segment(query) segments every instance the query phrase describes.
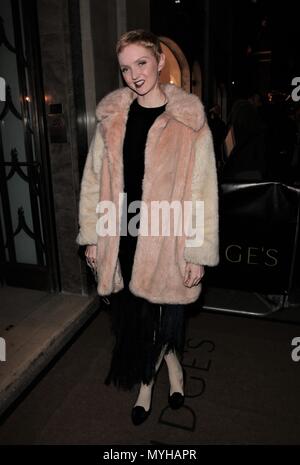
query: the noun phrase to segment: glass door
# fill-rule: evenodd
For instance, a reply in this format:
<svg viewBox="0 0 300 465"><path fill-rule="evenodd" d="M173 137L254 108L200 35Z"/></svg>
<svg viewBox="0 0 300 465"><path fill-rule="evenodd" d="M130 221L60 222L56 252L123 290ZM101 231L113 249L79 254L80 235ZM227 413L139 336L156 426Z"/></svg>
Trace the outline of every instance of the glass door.
<svg viewBox="0 0 300 465"><path fill-rule="evenodd" d="M1 79L0 106L0 273L1 281L9 285L54 291L59 290L59 279L56 241L51 186L51 179L45 125L44 97L43 93L39 54L38 27L35 2L30 0L25 2L18 0L1 0L0 13L0 75Z"/></svg>

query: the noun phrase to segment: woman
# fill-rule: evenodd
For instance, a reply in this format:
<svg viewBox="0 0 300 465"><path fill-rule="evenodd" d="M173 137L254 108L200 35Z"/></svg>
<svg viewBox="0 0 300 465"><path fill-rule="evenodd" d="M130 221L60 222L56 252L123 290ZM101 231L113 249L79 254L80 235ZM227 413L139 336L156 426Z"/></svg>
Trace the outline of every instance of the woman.
<svg viewBox="0 0 300 465"><path fill-rule="evenodd" d="M201 280L204 274L204 265L215 266L218 262L218 199L216 170L212 139L201 102L198 98L173 85L159 83L159 75L166 61L157 36L143 30L135 30L123 34L117 44L117 57L126 86L110 93L100 101L96 109L97 125L87 158L82 180L79 208L80 231L76 242L81 245L87 245L85 254L88 264L97 270L99 296L110 295L114 317L113 324L116 340L110 367L105 383L129 389L140 382L139 394L130 416L134 424L141 424L150 415L152 389L162 358L166 361L170 382L169 403L172 408L179 408L184 402L184 371L177 357L182 356L184 341L184 313L186 305L196 301L201 291ZM203 228L203 237L188 242L193 235L186 232L164 234L160 228L159 234L143 229L159 221L159 212L149 219L146 210L153 208L155 201L182 206L187 202L191 207L188 219L189 232ZM137 224L129 208L132 201L142 201ZM113 217L116 229L105 235L105 227ZM199 210L197 201L204 203L203 220L199 228ZM122 208L121 215L112 210L107 214L107 204ZM133 225L140 227L135 235ZM124 232L124 223L130 232Z"/></svg>

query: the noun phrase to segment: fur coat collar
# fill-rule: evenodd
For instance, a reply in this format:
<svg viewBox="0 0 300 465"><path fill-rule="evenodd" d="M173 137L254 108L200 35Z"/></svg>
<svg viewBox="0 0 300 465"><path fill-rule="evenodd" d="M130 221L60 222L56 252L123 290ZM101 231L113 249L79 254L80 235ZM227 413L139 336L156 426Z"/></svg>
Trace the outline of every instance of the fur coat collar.
<svg viewBox="0 0 300 465"><path fill-rule="evenodd" d="M174 119L195 131L199 131L204 126L206 119L204 109L202 104L198 97L192 94L187 93L177 86L169 84L163 84L162 88L167 98L167 103L164 115L169 118L173 118ZM132 102L136 98L136 94L128 87L124 87L116 90L104 97L97 107L96 112L97 119L100 121L120 113L127 113Z"/></svg>

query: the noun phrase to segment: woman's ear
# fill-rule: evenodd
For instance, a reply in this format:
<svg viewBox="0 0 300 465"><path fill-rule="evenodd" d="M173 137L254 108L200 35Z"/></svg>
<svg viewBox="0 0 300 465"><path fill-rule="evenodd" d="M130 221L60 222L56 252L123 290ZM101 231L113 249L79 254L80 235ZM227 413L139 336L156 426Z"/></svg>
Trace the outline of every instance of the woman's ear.
<svg viewBox="0 0 300 465"><path fill-rule="evenodd" d="M166 61L165 55L166 54L162 53L161 52L159 61L158 66L158 71L160 72L163 68L165 64L165 59Z"/></svg>

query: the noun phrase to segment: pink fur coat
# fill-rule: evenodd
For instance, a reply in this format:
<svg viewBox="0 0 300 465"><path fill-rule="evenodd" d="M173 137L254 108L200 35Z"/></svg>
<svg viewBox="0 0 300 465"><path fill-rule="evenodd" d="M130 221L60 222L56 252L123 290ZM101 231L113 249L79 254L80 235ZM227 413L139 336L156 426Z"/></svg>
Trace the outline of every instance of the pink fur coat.
<svg viewBox="0 0 300 465"><path fill-rule="evenodd" d="M202 284L188 288L183 283L186 262L211 266L217 265L219 260L218 213L218 197L216 167L211 133L208 127L203 106L199 98L173 85L167 84L162 86L168 100L165 111L155 121L148 133L145 151L145 165L142 199L148 207L151 201L191 201L193 206L191 221L195 224L195 200L204 201L203 241L199 242L199 246L189 246L186 234L179 235L138 235L131 278L129 286L132 293L155 303L186 304L194 302L199 297ZM99 201L111 200L118 209L119 194L123 192L124 183L123 174L123 155L122 150L129 108L136 94L126 87L112 92L102 99L96 108L97 126L89 150L82 178L79 206L79 223L80 229L76 241L79 245L97 244L98 294L103 296L120 291L124 286L118 255L120 234L103 236L98 234L96 227L100 214L96 209ZM141 213L140 226L149 221ZM116 214L118 228L120 219Z"/></svg>

